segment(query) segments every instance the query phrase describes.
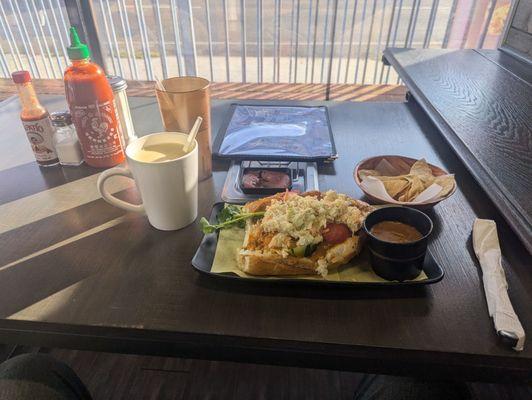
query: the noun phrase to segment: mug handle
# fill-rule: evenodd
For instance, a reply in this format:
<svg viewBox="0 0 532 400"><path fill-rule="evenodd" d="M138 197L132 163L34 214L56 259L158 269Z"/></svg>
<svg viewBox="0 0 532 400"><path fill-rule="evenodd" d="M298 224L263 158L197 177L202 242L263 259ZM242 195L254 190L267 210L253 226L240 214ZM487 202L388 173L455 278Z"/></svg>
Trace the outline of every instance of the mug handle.
<svg viewBox="0 0 532 400"><path fill-rule="evenodd" d="M134 179L130 169L117 167L106 170L100 174L99 178L98 176L97 187L99 192L102 196L104 200L113 205L128 211L139 212L144 212L145 210L143 204L138 205L130 203L126 201L119 199L111 194L105 187L105 181L109 178L116 175L123 176Z"/></svg>

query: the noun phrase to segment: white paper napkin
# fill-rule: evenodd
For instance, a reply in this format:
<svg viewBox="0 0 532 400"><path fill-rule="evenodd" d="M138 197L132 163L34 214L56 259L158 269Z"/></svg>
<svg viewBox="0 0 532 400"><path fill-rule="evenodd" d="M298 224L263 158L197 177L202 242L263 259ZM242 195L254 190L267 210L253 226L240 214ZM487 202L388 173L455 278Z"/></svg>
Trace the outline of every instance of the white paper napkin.
<svg viewBox="0 0 532 400"><path fill-rule="evenodd" d="M517 343L513 350L522 351L524 347L525 337L525 332L515 312L509 299L507 291L508 287L505 275L501 263L501 252L497 234L496 223L492 220L480 219L476 219L473 226L473 245L475 253L480 262L484 287L489 313L493 319L496 332L505 331L515 335L518 339Z"/></svg>

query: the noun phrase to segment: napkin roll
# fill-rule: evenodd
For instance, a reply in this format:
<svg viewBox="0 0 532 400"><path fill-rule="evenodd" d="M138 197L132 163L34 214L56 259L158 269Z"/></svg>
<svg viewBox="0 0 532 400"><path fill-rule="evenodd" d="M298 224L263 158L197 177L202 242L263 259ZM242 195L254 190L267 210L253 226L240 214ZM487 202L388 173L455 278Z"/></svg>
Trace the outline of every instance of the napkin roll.
<svg viewBox="0 0 532 400"><path fill-rule="evenodd" d="M473 246L480 263L482 271L482 276L488 309L490 315L493 319L495 328L499 335L509 334L518 339L513 349L517 351L522 351L524 347L525 337L525 332L515 312L508 296L508 287L501 261L502 257L497 235L496 225L494 221L490 220L476 219L473 228Z"/></svg>

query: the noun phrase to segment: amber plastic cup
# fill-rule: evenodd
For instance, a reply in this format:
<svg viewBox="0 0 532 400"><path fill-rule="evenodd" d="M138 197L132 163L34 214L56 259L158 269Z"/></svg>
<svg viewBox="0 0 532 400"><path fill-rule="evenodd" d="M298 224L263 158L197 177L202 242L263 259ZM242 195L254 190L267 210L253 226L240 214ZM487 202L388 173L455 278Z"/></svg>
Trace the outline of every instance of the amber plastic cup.
<svg viewBox="0 0 532 400"><path fill-rule="evenodd" d="M186 76L188 77L175 77L166 79L162 81L165 91L156 89L156 94L163 123L165 130L171 132L182 132L186 133L191 130L198 116L202 116L203 120L196 138L199 145L198 170L198 177L200 181L209 178L212 174L211 126L210 119L210 81L200 77Z"/></svg>

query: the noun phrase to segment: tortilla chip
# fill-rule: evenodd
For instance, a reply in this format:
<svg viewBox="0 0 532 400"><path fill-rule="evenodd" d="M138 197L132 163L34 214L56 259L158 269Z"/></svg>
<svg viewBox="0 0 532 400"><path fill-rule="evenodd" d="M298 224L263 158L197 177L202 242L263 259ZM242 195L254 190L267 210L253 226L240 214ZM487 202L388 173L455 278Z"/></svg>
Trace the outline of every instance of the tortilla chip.
<svg viewBox="0 0 532 400"><path fill-rule="evenodd" d="M376 170L368 169L358 170L359 178L362 180L369 176L375 176L382 175Z"/></svg>
<svg viewBox="0 0 532 400"><path fill-rule="evenodd" d="M455 180L454 175L450 174L451 175L444 175L436 177L435 178L434 182L442 187L442 189L438 195L438 197L444 197L448 195L454 188L456 184Z"/></svg>
<svg viewBox="0 0 532 400"><path fill-rule="evenodd" d="M424 175L432 175L432 171L425 159L419 159L421 160L417 160L411 167L410 170L410 174L415 175L421 176Z"/></svg>
<svg viewBox="0 0 532 400"><path fill-rule="evenodd" d="M432 171L425 159L420 159L413 164L410 170L410 174L418 176L422 181L426 189L429 186L434 183L435 178L432 173Z"/></svg>
<svg viewBox="0 0 532 400"><path fill-rule="evenodd" d="M386 177L376 176L376 178L382 181L385 188L389 195L394 198L402 192L407 189L409 185L409 181L404 176L400 177Z"/></svg>
<svg viewBox="0 0 532 400"><path fill-rule="evenodd" d="M409 182L407 189L402 193L398 196L397 200L404 202L409 202L415 199L419 194L425 190L425 187L421 178L415 175L411 175L406 178Z"/></svg>

